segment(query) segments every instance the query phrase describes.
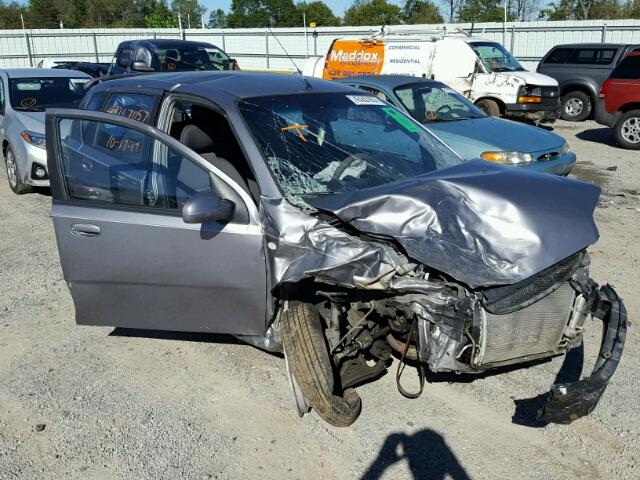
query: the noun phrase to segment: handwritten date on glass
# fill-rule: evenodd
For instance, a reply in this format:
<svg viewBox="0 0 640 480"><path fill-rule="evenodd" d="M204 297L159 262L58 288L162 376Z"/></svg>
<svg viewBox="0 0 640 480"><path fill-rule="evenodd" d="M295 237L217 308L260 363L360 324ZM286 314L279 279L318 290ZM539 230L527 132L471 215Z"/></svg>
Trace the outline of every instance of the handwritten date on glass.
<svg viewBox="0 0 640 480"><path fill-rule="evenodd" d="M144 123L146 123L150 115L149 111L143 109L127 107L123 107L117 104L115 104L106 110L106 113L108 113L124 117Z"/></svg>
<svg viewBox="0 0 640 480"><path fill-rule="evenodd" d="M111 150L126 153L135 153L139 151L142 143L132 141L126 138L117 138L110 134L106 142L106 147Z"/></svg>

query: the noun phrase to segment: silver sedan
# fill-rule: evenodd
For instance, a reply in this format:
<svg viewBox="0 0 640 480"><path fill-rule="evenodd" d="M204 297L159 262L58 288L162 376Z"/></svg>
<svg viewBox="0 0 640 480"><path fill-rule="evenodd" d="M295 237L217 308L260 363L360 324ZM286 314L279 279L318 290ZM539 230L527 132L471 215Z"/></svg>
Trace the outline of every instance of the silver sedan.
<svg viewBox="0 0 640 480"><path fill-rule="evenodd" d="M45 109L51 107L75 107L84 96L84 84L92 78L79 71L30 68L0 70L0 141L10 187L17 194L29 193L36 187L49 187L49 181L45 140Z"/></svg>

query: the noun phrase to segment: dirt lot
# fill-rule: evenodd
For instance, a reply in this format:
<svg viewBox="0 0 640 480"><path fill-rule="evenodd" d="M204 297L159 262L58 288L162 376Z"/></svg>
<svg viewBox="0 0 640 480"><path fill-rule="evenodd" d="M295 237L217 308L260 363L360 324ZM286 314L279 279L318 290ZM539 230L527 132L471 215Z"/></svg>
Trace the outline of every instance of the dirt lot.
<svg viewBox="0 0 640 480"><path fill-rule="evenodd" d="M347 478L377 479L430 478L638 478L640 474L640 417L637 413L640 390L640 337L632 324L622 364L593 415L567 426L535 427L532 407L525 402L516 413L516 401L531 398L549 389L563 358L487 377L432 377L422 397L411 402L396 392L393 374L359 389L364 405L362 417L349 429L333 429L313 414L299 420L293 408L283 360L225 337L142 333L118 329L75 326L72 301L62 277L49 211L51 198L45 192L19 197L10 193L3 167L0 183L0 379L0 479L100 479ZM615 148L612 133L592 122L575 125L559 122L554 130L566 137L580 159L574 176L603 186L603 194L596 215L602 239L592 249L594 279L615 285L627 304L632 323L640 316L640 301L636 291L640 282L640 153ZM592 365L599 333L596 323L590 323L584 370Z"/></svg>

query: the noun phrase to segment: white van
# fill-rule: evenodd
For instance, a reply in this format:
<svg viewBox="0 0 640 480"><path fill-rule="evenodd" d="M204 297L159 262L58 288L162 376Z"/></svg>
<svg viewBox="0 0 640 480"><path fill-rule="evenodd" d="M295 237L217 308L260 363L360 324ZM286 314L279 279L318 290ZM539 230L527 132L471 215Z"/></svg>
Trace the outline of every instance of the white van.
<svg viewBox="0 0 640 480"><path fill-rule="evenodd" d="M335 39L326 56L309 58L303 70L303 74L328 79L342 78L360 75L393 74L410 75L434 79L447 84L467 97L486 113L496 116L523 117L535 121L557 119L560 110L558 81L543 74L526 71L514 57L498 42L471 37L466 34L441 34L439 35L411 35L389 34L361 39Z"/></svg>

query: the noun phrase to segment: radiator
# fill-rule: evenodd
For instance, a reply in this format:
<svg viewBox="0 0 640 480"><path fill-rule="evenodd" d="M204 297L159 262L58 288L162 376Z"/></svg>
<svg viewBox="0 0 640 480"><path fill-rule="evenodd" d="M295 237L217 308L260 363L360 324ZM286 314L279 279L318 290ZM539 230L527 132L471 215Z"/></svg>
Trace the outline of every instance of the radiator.
<svg viewBox="0 0 640 480"><path fill-rule="evenodd" d="M571 313L576 293L567 281L553 292L535 303L513 313L498 315L482 310L481 331L476 365L481 368L483 365L499 363L504 364L515 363L516 359L525 360L521 357L530 357L556 350L561 339Z"/></svg>

